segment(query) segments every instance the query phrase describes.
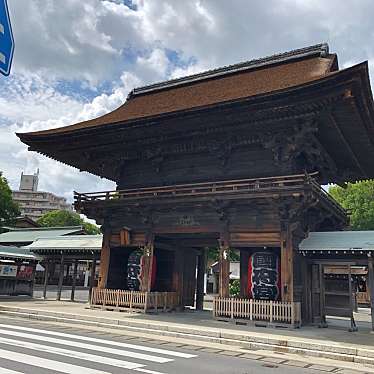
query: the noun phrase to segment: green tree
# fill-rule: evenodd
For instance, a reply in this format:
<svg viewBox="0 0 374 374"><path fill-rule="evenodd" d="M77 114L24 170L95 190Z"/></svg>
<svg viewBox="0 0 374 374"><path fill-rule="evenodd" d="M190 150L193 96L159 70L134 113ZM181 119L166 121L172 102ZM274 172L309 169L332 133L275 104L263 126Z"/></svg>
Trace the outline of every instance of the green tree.
<svg viewBox="0 0 374 374"><path fill-rule="evenodd" d="M350 214L350 225L353 230L374 230L374 180L367 180L354 183L349 183L343 188L339 186L333 186L329 188L329 192L335 200L341 204Z"/></svg>
<svg viewBox="0 0 374 374"><path fill-rule="evenodd" d="M229 292L230 296L236 297L239 296L240 292L240 281L241 280L235 279L234 280L230 282L229 287Z"/></svg>
<svg viewBox="0 0 374 374"><path fill-rule="evenodd" d="M37 220L37 223L44 227L50 227L73 226L83 226L84 230L87 234L94 235L100 233L100 228L95 225L85 221L77 213L63 210L56 210L44 214L44 215Z"/></svg>
<svg viewBox="0 0 374 374"><path fill-rule="evenodd" d="M208 250L208 260L213 261L218 261L219 259L219 251L218 247L209 247ZM228 256L230 261L238 261L240 260L240 256L236 250L232 249L229 252L229 256Z"/></svg>
<svg viewBox="0 0 374 374"><path fill-rule="evenodd" d="M13 201L12 197L12 193L7 181L5 177L2 176L2 172L0 172L0 227L13 224L16 217L20 215L19 207L17 203Z"/></svg>

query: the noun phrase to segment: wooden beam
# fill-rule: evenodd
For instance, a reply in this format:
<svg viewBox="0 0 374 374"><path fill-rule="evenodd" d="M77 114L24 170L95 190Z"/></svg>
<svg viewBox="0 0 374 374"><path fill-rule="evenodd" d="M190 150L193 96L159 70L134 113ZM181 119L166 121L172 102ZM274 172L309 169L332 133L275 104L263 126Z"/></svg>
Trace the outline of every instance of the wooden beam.
<svg viewBox="0 0 374 374"><path fill-rule="evenodd" d="M184 251L177 247L176 246L175 253L174 265L173 274L173 278L172 282L173 284L173 289L178 295L178 309L183 310L184 306L185 306L184 299L184 295L183 291L184 287L183 285L184 281L184 273L183 269L184 259Z"/></svg>
<svg viewBox="0 0 374 374"><path fill-rule="evenodd" d="M372 254L371 252L369 256L368 254L368 283L370 294L371 316L372 328L372 331L374 331L374 259Z"/></svg>
<svg viewBox="0 0 374 374"><path fill-rule="evenodd" d="M129 246L130 244L130 233L129 229L125 228L124 228L120 230L120 245L123 246Z"/></svg>
<svg viewBox="0 0 374 374"><path fill-rule="evenodd" d="M229 297L229 276L230 270L229 251L229 247L228 234L226 233L222 233L219 242L219 297Z"/></svg>
<svg viewBox="0 0 374 374"><path fill-rule="evenodd" d="M196 310L203 310L204 296L204 284L206 268L206 250L202 249L200 253L197 257L198 261L197 266L197 270L196 291Z"/></svg>
<svg viewBox="0 0 374 374"><path fill-rule="evenodd" d="M142 268L141 291L146 292L151 292L152 280L153 263L154 249L154 238L153 234L149 234L147 240L147 244L143 247Z"/></svg>
<svg viewBox="0 0 374 374"><path fill-rule="evenodd" d="M107 284L110 260L110 239L111 233L109 232L104 232L102 244L102 247L100 259L100 269L98 281L98 288L106 288Z"/></svg>
<svg viewBox="0 0 374 374"><path fill-rule="evenodd" d="M73 273L72 282L71 297L71 301L74 301L75 295L76 282L77 274L78 265L78 261L79 260L75 259L74 264Z"/></svg>
<svg viewBox="0 0 374 374"><path fill-rule="evenodd" d="M240 297L243 298L248 298L249 294L248 293L248 268L249 256L250 254L248 249L241 249L240 252Z"/></svg>
<svg viewBox="0 0 374 374"><path fill-rule="evenodd" d="M367 174L366 173L363 169L354 152L352 148L349 144L341 130L336 121L334 116L331 112L329 116L334 127L341 139L343 143L346 147L351 156L359 170L361 171L362 175L362 179L367 178Z"/></svg>
<svg viewBox="0 0 374 374"><path fill-rule="evenodd" d="M281 233L281 293L282 301L287 302L293 302L294 297L293 286L293 250L292 235L288 226L287 229Z"/></svg>
<svg viewBox="0 0 374 374"><path fill-rule="evenodd" d="M61 295L63 283L64 271L64 255L62 252L61 257L60 267L59 274L59 278L57 294L57 300L59 300L61 299Z"/></svg>
<svg viewBox="0 0 374 374"><path fill-rule="evenodd" d="M49 268L50 266L49 261L48 259L45 263L44 283L43 292L43 298L46 299L47 297L48 278L49 276Z"/></svg>

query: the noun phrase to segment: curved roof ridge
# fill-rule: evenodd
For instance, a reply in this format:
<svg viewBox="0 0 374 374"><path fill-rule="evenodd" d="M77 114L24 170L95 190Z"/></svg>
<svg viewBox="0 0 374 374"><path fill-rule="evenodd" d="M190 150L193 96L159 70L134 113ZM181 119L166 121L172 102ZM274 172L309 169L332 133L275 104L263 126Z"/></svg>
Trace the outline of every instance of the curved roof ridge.
<svg viewBox="0 0 374 374"><path fill-rule="evenodd" d="M251 60L225 66L178 78L159 82L135 88L129 93L129 98L141 95L147 93L161 90L194 82L242 71L248 70L280 63L301 58L315 56L324 57L329 54L329 47L327 43L322 43L290 51L289 51Z"/></svg>

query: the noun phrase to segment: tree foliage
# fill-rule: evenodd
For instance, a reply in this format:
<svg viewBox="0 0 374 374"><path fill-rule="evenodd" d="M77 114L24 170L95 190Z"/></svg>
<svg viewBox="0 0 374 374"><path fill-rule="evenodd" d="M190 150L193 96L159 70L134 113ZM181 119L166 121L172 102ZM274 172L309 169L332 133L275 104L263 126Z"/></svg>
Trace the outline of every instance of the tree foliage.
<svg viewBox="0 0 374 374"><path fill-rule="evenodd" d="M333 186L329 188L329 192L337 202L339 202L343 207L349 211L350 215L350 222L352 230L374 230L374 180L367 180L354 183L348 183L345 188L338 186Z"/></svg>
<svg viewBox="0 0 374 374"><path fill-rule="evenodd" d="M0 171L0 226L11 225L14 221L16 217L20 215L19 207L17 203L12 199L12 193L7 181L5 177L3 177Z"/></svg>
<svg viewBox="0 0 374 374"><path fill-rule="evenodd" d="M208 260L214 262L219 260L219 251L218 247L209 247L208 250ZM238 253L233 249L232 248L229 252L229 256L228 256L230 261L239 261L240 259L240 257Z"/></svg>
<svg viewBox="0 0 374 374"><path fill-rule="evenodd" d="M239 296L240 294L240 280L236 279L234 279L234 280L230 282L229 287L229 292L230 296L235 297Z"/></svg>
<svg viewBox="0 0 374 374"><path fill-rule="evenodd" d="M77 213L64 210L56 210L44 214L44 215L37 220L37 223L44 227L51 227L74 226L83 226L84 230L87 234L94 235L100 233L100 228L95 225L85 221Z"/></svg>

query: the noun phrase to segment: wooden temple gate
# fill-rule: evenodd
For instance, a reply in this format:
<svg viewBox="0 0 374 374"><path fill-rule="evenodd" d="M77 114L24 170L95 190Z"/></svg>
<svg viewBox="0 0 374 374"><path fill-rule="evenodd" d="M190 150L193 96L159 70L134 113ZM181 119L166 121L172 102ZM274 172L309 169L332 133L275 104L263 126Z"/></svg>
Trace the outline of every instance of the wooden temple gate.
<svg viewBox="0 0 374 374"><path fill-rule="evenodd" d="M178 293L178 307L191 306L197 289L197 309L202 308L202 271L205 262L204 247L219 247L220 275L216 314L229 313L234 315L249 304L240 300L224 302L229 295L229 252L233 247L241 252L242 283L241 298L266 299L284 304L252 303L252 308L260 304L262 318L269 320L277 313L288 313L288 305L296 311L300 302L302 319L308 323L309 307L305 295L307 263L297 250L298 245L310 231L342 230L348 222L345 212L320 186L374 177L374 109L370 87L367 62L339 71L337 55L329 52L328 44L322 44L134 89L121 107L101 117L62 128L17 135L29 148L72 166L116 182L117 190L98 193L75 193L75 208L102 225L104 238L102 251L99 289L132 291L149 293L158 292ZM114 302L112 290L100 303ZM251 311L244 311L245 318L259 318ZM114 298L127 298L132 296L118 292ZM255 265L249 274L249 262ZM271 278L271 287L263 286ZM233 310L226 310L234 302Z"/></svg>
<svg viewBox="0 0 374 374"><path fill-rule="evenodd" d="M300 276L295 278L294 263L299 267L302 259L294 250L295 243L299 238L297 229L304 213L308 210L312 216L318 204L331 219L331 224L345 220L345 213L308 174L290 176L171 186L97 193L74 194L77 209L88 208L100 211L104 205L109 209L113 218L136 221L136 229L104 226L104 235L98 288L93 293L92 304L107 309L127 309L143 311L166 310L195 305L197 310L203 307L203 284L205 268L205 248L215 246L219 248L219 295L214 302L214 316L221 319L229 316L236 319L263 320L273 323L282 323L295 326L301 323L302 280ZM279 258L280 266L278 277L282 280L275 298L282 302L252 302L248 304L241 299L229 298L229 252L232 248L239 249L241 262L241 297L248 300L248 261L251 255L258 253L276 253ZM140 248L141 255L139 275L139 289L129 290L127 274L129 257ZM155 270L156 281L151 278ZM152 210L143 207L152 205ZM200 204L199 209L194 208L196 204ZM126 212L122 210L125 202ZM158 261L151 261L154 256ZM164 269L169 269L168 275Z"/></svg>

